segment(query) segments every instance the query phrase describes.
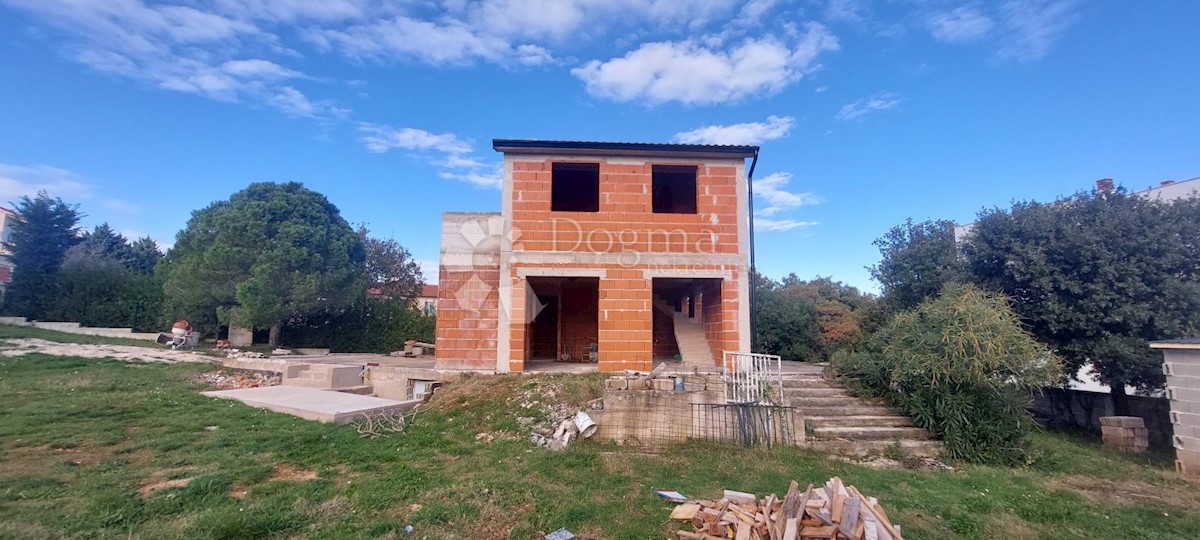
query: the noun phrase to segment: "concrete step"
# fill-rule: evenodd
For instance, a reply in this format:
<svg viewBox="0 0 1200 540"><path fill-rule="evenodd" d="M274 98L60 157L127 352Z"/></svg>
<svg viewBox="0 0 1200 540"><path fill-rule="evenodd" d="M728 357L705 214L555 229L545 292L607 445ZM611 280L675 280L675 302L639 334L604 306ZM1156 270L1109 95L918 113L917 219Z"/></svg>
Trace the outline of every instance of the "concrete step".
<svg viewBox="0 0 1200 540"><path fill-rule="evenodd" d="M896 414L890 409L885 407L864 405L859 405L851 406L809 406L799 407L800 412L806 417L842 417L865 416L887 416Z"/></svg>
<svg viewBox="0 0 1200 540"><path fill-rule="evenodd" d="M362 395L373 395L373 386L369 385L359 385L357 386L353 386L330 388L329 390L338 392Z"/></svg>
<svg viewBox="0 0 1200 540"><path fill-rule="evenodd" d="M855 397L845 396L821 396L817 397L796 397L788 399L788 403L793 406L805 409L812 407L835 407L840 406L853 407L867 405L870 403Z"/></svg>
<svg viewBox="0 0 1200 540"><path fill-rule="evenodd" d="M290 386L320 389L327 389L324 379L316 379L304 377L293 377L282 380L281 384L284 386Z"/></svg>
<svg viewBox="0 0 1200 540"><path fill-rule="evenodd" d="M894 448L907 455L923 457L936 457L942 452L941 442L929 440L901 440L897 441L877 440L852 441L844 440L816 440L809 442L810 448L820 452L856 457L860 457L884 455Z"/></svg>
<svg viewBox="0 0 1200 540"><path fill-rule="evenodd" d="M788 389L797 388L819 388L838 387L832 382L818 376L808 377L789 377L785 376L783 379L783 387Z"/></svg>
<svg viewBox="0 0 1200 540"><path fill-rule="evenodd" d="M817 397L853 397L845 389L833 387L818 387L796 388L789 388L785 387L785 396L792 398Z"/></svg>
<svg viewBox="0 0 1200 540"><path fill-rule="evenodd" d="M811 430L813 438L819 440L830 440L843 439L856 441L873 440L924 440L931 439L932 435L926 430L916 427L864 426L853 426L851 427L818 427Z"/></svg>
<svg viewBox="0 0 1200 540"><path fill-rule="evenodd" d="M860 416L805 416L805 425L811 428L832 427L908 427L913 425L910 419L904 416L884 415L864 415Z"/></svg>

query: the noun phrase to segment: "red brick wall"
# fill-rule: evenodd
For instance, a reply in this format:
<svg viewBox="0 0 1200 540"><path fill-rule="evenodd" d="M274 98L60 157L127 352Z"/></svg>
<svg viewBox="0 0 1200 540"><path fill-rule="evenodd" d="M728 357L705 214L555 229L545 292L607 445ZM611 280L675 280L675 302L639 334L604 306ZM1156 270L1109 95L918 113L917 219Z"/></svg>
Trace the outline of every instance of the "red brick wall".
<svg viewBox="0 0 1200 540"><path fill-rule="evenodd" d="M436 348L435 353L437 369L496 370L498 337L497 332L499 309L499 266L454 268L442 266L439 271L439 294L437 306Z"/></svg>
<svg viewBox="0 0 1200 540"><path fill-rule="evenodd" d="M697 193L697 214L657 214L652 212L652 164L632 165L600 163L600 212L551 212L551 161L517 161L513 162L513 226L519 233L520 249L535 251L624 252L655 253L738 253L737 181L736 168L732 166L710 166L698 162Z"/></svg>
<svg viewBox="0 0 1200 540"><path fill-rule="evenodd" d="M719 364L722 360L724 351L739 351L740 347L738 334L739 322L739 301L737 281L733 280L706 280L702 288L702 321L714 358Z"/></svg>

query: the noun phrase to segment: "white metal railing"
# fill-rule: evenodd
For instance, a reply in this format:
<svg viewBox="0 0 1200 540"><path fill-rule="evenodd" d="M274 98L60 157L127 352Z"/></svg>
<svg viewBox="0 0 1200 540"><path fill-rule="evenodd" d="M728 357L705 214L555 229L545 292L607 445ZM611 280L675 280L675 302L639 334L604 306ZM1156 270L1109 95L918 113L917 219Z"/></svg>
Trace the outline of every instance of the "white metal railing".
<svg viewBox="0 0 1200 540"><path fill-rule="evenodd" d="M724 396L726 402L743 403L757 402L779 404L782 400L782 373L780 356L742 352L723 351L723 364Z"/></svg>

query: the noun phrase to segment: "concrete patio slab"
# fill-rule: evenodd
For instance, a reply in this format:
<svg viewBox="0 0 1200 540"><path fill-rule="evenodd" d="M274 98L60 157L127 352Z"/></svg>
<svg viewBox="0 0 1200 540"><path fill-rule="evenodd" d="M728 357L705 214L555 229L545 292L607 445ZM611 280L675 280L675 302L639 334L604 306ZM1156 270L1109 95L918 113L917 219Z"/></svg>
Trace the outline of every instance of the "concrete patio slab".
<svg viewBox="0 0 1200 540"><path fill-rule="evenodd" d="M398 401L334 391L292 386L271 386L255 388L202 392L205 396L236 400L250 406L291 415L306 419L325 423L344 424L360 418L365 414L373 414L395 410L406 410L415 407L422 400Z"/></svg>

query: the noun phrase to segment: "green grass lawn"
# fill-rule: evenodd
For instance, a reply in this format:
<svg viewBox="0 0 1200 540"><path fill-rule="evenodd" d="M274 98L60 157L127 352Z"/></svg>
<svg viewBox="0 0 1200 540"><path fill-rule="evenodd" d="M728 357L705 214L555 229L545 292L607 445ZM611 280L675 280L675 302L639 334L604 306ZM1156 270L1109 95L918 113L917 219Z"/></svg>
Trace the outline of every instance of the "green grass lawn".
<svg viewBox="0 0 1200 540"><path fill-rule="evenodd" d="M654 455L587 442L557 454L533 447L524 436L484 443L474 440L478 432L519 431L511 396L553 386L569 401L582 402L596 393L600 377L472 377L439 392L431 409L421 413L406 433L375 439L361 439L352 426L323 425L197 395L196 374L214 367L198 364L148 365L35 355L0 360L0 538L534 538L564 526L583 538L666 539L674 529L666 519L671 506L652 494L654 488L671 488L696 497L717 497L722 488L781 494L790 480L819 483L835 474L881 500L908 538L1200 538L1200 486L1178 478L1164 456L1130 457L1109 452L1090 439L1043 433L1035 438L1042 459L1026 469L963 465L955 472L877 470L830 460L803 450L762 451L689 444Z"/></svg>

